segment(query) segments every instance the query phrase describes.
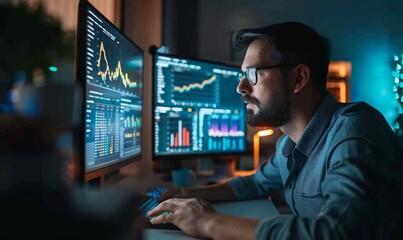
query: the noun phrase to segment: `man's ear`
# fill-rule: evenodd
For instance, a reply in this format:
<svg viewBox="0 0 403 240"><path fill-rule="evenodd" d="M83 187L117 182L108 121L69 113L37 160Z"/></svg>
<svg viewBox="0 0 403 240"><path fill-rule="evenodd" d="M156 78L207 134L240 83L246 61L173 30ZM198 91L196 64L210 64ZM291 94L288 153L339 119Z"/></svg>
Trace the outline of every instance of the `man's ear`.
<svg viewBox="0 0 403 240"><path fill-rule="evenodd" d="M293 89L294 93L298 93L299 92L308 84L308 80L311 78L310 73L311 71L308 65L304 64L299 64L294 68L294 72L295 80L293 83Z"/></svg>

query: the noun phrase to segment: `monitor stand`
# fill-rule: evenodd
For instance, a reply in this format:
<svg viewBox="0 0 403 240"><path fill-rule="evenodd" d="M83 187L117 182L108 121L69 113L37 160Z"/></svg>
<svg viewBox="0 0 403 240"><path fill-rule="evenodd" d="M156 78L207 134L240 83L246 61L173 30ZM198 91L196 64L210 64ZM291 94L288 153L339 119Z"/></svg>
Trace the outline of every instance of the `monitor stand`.
<svg viewBox="0 0 403 240"><path fill-rule="evenodd" d="M97 189L104 187L108 185L112 185L118 181L121 176L120 173L119 169L113 171L112 172L106 173L102 175L94 177L88 180L87 179L86 185L88 188Z"/></svg>
<svg viewBox="0 0 403 240"><path fill-rule="evenodd" d="M100 176L96 177L92 179L88 180L86 186L87 184L88 188L95 189L99 189L103 183L104 181L104 176Z"/></svg>
<svg viewBox="0 0 403 240"><path fill-rule="evenodd" d="M204 171L204 169L198 169L200 174L198 174L198 184L205 185L209 185L229 180L235 176L237 158L235 157L214 157L210 159L211 165L211 170L213 171ZM205 159L201 159L201 164L206 164L207 160ZM204 175L203 172L207 172Z"/></svg>
<svg viewBox="0 0 403 240"><path fill-rule="evenodd" d="M235 172L236 161L237 159L236 158L224 157L218 157L212 159L214 165L213 170L214 168L214 175L221 175L229 177L233 177Z"/></svg>
<svg viewBox="0 0 403 240"><path fill-rule="evenodd" d="M210 184L216 183L228 180L235 176L236 168L238 157L221 156L223 157L199 158L187 159L167 161L154 162L153 172L161 174L161 180L166 181L172 181L171 170L175 168L186 168L195 169L197 176L197 185L201 185Z"/></svg>

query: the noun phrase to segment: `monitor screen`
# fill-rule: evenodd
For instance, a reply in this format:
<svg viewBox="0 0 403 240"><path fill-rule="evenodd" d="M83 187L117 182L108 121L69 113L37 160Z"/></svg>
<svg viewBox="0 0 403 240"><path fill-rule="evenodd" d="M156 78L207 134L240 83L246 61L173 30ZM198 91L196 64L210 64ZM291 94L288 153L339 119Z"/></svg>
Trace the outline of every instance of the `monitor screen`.
<svg viewBox="0 0 403 240"><path fill-rule="evenodd" d="M246 152L246 130L245 107L236 90L238 82L238 74L242 73L238 66L197 59L184 58L179 56L156 53L154 57L153 94L153 159L158 160L202 155L212 157L218 155L228 155Z"/></svg>
<svg viewBox="0 0 403 240"><path fill-rule="evenodd" d="M83 87L83 111L81 140L79 144L81 169L79 174L84 175L84 180L101 175L132 160L140 158L142 153L142 111L143 104L142 100L143 82L143 51L90 4L86 1L81 0L79 6L77 41L77 78Z"/></svg>

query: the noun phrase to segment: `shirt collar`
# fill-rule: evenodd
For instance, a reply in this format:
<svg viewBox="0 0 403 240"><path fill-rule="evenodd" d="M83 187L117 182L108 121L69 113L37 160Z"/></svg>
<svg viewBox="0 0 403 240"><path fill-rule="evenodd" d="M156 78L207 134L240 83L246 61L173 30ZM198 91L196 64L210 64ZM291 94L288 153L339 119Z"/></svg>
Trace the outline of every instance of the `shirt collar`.
<svg viewBox="0 0 403 240"><path fill-rule="evenodd" d="M307 157L311 154L314 148L323 134L326 130L332 117L334 112L337 108L338 103L332 95L328 92L324 98L316 111L309 122L302 135L297 145L287 136L287 138L284 143L282 152L283 156L288 157L295 148Z"/></svg>
<svg viewBox="0 0 403 240"><path fill-rule="evenodd" d="M314 148L326 130L329 124L334 112L337 108L338 103L332 95L328 92L319 107L314 114L309 122L302 135L296 147L300 151L306 156L310 156Z"/></svg>

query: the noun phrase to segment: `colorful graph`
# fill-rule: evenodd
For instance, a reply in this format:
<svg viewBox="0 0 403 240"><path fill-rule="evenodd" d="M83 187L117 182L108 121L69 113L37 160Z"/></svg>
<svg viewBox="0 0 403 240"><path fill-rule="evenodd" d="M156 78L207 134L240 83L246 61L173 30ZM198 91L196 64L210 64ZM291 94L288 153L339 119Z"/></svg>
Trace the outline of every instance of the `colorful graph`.
<svg viewBox="0 0 403 240"><path fill-rule="evenodd" d="M128 73L123 73L120 60L117 61L116 69L112 70L111 69L108 60L103 42L101 42L99 53L97 61L97 67L100 69L101 67L101 60L103 60L105 64L105 68L104 70L99 70L97 74L97 75L101 76L102 80L106 83L106 80L113 81L118 81L120 78L124 87L135 88L137 87L137 82L133 81L133 83L129 78Z"/></svg>
<svg viewBox="0 0 403 240"><path fill-rule="evenodd" d="M123 151L127 152L132 150L138 148L141 138L140 140L141 133L138 131L134 131L129 129L125 129L123 135L124 133L123 142Z"/></svg>
<svg viewBox="0 0 403 240"><path fill-rule="evenodd" d="M210 120L211 127L208 130L208 135L212 137L242 137L245 135L244 131L239 130L239 116L238 118L234 118L227 115L223 115L221 116L212 116Z"/></svg>
<svg viewBox="0 0 403 240"><path fill-rule="evenodd" d="M240 138L229 138L226 137L222 138L210 138L208 139L207 148L208 150L221 151L241 150L243 150L245 148L243 140Z"/></svg>
<svg viewBox="0 0 403 240"><path fill-rule="evenodd" d="M170 135L170 147L185 147L190 146L190 134L189 130L185 127L182 126L182 120L178 120L178 132L172 133Z"/></svg>
<svg viewBox="0 0 403 240"><path fill-rule="evenodd" d="M124 122L124 126L125 128L132 127L140 127L141 125L141 119L139 117L135 117L133 114L132 116L128 116L123 120Z"/></svg>
<svg viewBox="0 0 403 240"><path fill-rule="evenodd" d="M182 87L176 86L173 87L173 90L181 93L186 92L188 92L192 90L193 89L202 89L209 85L213 84L216 79L217 79L216 75L212 75L210 78L205 80L200 83L194 83L187 85L183 85Z"/></svg>
<svg viewBox="0 0 403 240"><path fill-rule="evenodd" d="M199 73L193 73L189 71L175 71L172 73L171 86L172 90L170 95L171 103L183 106L191 106L195 104L210 104L210 106L213 104L217 104L219 100L219 96L218 94L220 87L220 78L216 74L206 73L201 74Z"/></svg>

